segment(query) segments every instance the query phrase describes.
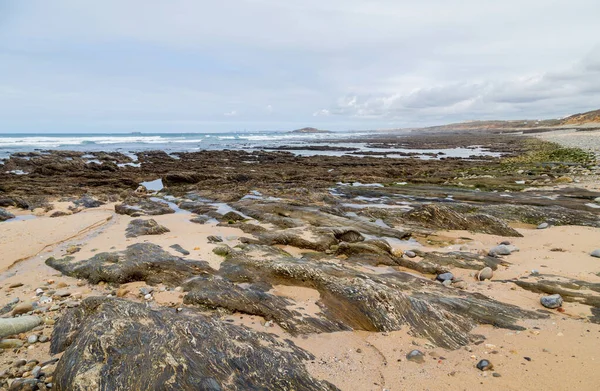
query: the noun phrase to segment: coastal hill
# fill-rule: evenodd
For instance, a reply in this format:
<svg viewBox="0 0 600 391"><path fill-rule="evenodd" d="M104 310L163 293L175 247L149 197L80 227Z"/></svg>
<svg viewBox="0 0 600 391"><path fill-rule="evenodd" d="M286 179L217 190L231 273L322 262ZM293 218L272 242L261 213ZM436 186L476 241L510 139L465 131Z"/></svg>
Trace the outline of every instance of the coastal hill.
<svg viewBox="0 0 600 391"><path fill-rule="evenodd" d="M486 130L507 131L533 129L548 129L566 127L596 127L600 128L600 109L588 112L575 114L561 119L529 120L498 120L476 121L469 121L444 125L434 126L418 129L419 130L433 131L456 130Z"/></svg>
<svg viewBox="0 0 600 391"><path fill-rule="evenodd" d="M289 132L287 133L302 134L310 134L327 133L331 133L330 131L317 129L318 128L306 127L305 128L297 129Z"/></svg>

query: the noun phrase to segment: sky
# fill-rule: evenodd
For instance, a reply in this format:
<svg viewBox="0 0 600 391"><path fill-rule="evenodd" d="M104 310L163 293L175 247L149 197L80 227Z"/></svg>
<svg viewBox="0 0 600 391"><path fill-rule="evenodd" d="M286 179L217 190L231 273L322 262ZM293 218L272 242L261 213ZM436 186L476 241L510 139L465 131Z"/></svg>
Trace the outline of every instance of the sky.
<svg viewBox="0 0 600 391"><path fill-rule="evenodd" d="M419 0L283 0L101 0L0 0L0 133L37 132L183 132L286 130L309 126L332 130L359 130L416 127L479 119L530 119L553 118L600 108L600 0Z"/></svg>

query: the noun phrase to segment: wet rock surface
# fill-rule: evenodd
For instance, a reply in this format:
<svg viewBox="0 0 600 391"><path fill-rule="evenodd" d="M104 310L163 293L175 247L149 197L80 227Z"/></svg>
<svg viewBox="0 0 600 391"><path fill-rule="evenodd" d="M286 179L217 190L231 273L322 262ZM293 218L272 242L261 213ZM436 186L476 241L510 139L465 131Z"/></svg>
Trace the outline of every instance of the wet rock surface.
<svg viewBox="0 0 600 391"><path fill-rule="evenodd" d="M115 205L115 211L119 214L129 215L134 217L146 215L159 215L175 213L176 212L163 202L140 198L127 199L124 203Z"/></svg>
<svg viewBox="0 0 600 391"><path fill-rule="evenodd" d="M153 219L144 220L142 219L133 219L129 224L126 230L126 237L132 238L144 235L158 235L169 232L171 231L169 229L159 224Z"/></svg>
<svg viewBox="0 0 600 391"><path fill-rule="evenodd" d="M304 367L303 361L312 358L309 354L289 342L282 342L267 334L253 332L243 327L227 324L191 311L181 313L165 308L151 308L146 305L122 300L93 297L83 301L79 307L66 313L56 325L51 342L51 350L54 354L64 352L54 372L54 390L93 389L128 390L201 390L289 389L313 391L322 390L337 390L333 385L310 376Z"/></svg>
<svg viewBox="0 0 600 391"><path fill-rule="evenodd" d="M186 279L212 270L206 262L189 260L174 256L163 250L160 246L150 243L138 243L129 246L124 252L100 253L89 259L73 262L71 256L60 259L50 258L45 261L47 265L69 276L86 279L92 283L107 282L122 284L135 281L144 281L151 285L162 283L167 285L176 286Z"/></svg>

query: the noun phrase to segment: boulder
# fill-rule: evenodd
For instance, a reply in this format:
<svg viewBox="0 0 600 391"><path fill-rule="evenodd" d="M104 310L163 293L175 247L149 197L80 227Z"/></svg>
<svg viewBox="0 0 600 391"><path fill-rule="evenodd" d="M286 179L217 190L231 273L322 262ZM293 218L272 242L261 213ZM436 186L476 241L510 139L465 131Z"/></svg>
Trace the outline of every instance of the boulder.
<svg viewBox="0 0 600 391"><path fill-rule="evenodd" d="M169 229L159 224L153 219L144 220L142 219L135 219L131 220L126 230L126 237L131 238L140 236L145 235L158 235L169 232L171 231Z"/></svg>

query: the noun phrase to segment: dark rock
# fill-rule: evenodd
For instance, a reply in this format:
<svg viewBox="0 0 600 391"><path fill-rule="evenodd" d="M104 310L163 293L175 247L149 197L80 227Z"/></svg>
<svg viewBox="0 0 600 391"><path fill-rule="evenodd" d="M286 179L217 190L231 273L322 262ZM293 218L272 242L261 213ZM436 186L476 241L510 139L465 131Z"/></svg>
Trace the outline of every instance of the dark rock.
<svg viewBox="0 0 600 391"><path fill-rule="evenodd" d="M104 205L104 203L88 195L84 195L84 196L72 202L78 207L91 208L95 208Z"/></svg>
<svg viewBox="0 0 600 391"><path fill-rule="evenodd" d="M13 218L16 216L2 208L0 208L0 222L8 220Z"/></svg>
<svg viewBox="0 0 600 391"><path fill-rule="evenodd" d="M483 359L478 362L476 366L478 370L485 371L492 370L493 368L493 366L491 362L487 360Z"/></svg>
<svg viewBox="0 0 600 391"><path fill-rule="evenodd" d="M162 308L152 309L143 304L114 299L92 297L84 300L79 308L65 313L55 326L51 346L51 354L64 352L53 374L53 389L60 391L79 389L83 378L88 389L125 390L260 390L274 389L306 391L337 390L329 383L315 379L304 368L303 360L315 359L288 340L281 342L268 334L258 333L242 327L225 323L192 311L178 313L172 309Z"/></svg>
<svg viewBox="0 0 600 391"><path fill-rule="evenodd" d="M142 219L133 219L129 224L126 230L126 237L130 238L145 235L158 235L169 232L171 231L169 229L159 224L153 219L144 220Z"/></svg>
<svg viewBox="0 0 600 391"><path fill-rule="evenodd" d="M246 218L238 213L234 211L231 211L226 213L220 218L224 221L232 221L234 222L246 220Z"/></svg>
<svg viewBox="0 0 600 391"><path fill-rule="evenodd" d="M174 244L169 247L175 250L184 255L190 255L190 252L186 250L181 246L178 244Z"/></svg>
<svg viewBox="0 0 600 391"><path fill-rule="evenodd" d="M404 218L410 222L417 223L421 226L429 228L449 230L465 230L496 235L518 237L522 236L519 232L509 226L503 221L495 217L483 214L463 214L442 205L430 204L426 204L404 214Z"/></svg>
<svg viewBox="0 0 600 391"><path fill-rule="evenodd" d="M223 242L223 238L222 240L221 236L215 236L211 235L207 237L208 242L211 243L219 243Z"/></svg>
<svg viewBox="0 0 600 391"><path fill-rule="evenodd" d="M191 219L190 218L190 222L200 224L204 224L210 220L211 218L208 216L198 216Z"/></svg>
<svg viewBox="0 0 600 391"><path fill-rule="evenodd" d="M46 260L47 265L69 276L86 279L90 282L96 284L102 281L122 284L135 281L144 281L151 285L162 283L171 286L178 286L186 279L212 270L207 262L189 260L171 255L159 246L151 243L139 243L128 246L124 252L102 253L96 254L91 259L73 262L71 257L60 259L52 257Z"/></svg>
<svg viewBox="0 0 600 391"><path fill-rule="evenodd" d="M353 329L372 331L392 331L408 325L414 335L423 336L442 347L455 348L469 343L469 332L475 324L482 323L493 324L498 327L517 328L516 322L523 318L540 318L548 315L527 311L486 298L482 295L447 289L434 282L401 272L393 272L378 275L362 273L348 267L314 259L297 259L282 251L269 246L246 245L243 250L231 252L221 264L220 275L235 283L264 283L306 287L318 290L321 297L320 304L324 317Z"/></svg>
<svg viewBox="0 0 600 391"><path fill-rule="evenodd" d="M63 211L55 211L49 216L52 218L61 217L71 215L71 213Z"/></svg>
<svg viewBox="0 0 600 391"><path fill-rule="evenodd" d="M479 270L484 267L489 267L493 270L497 269L499 265L508 265L506 261L494 257L486 256L468 252L457 252L455 251L446 253L440 252L425 252L418 250L413 250L415 254L423 258L423 259L417 262L411 261L406 259L402 259L399 265L405 267L416 270L422 273L431 274L438 274L447 272L450 268L458 268L475 270Z"/></svg>
<svg viewBox="0 0 600 391"><path fill-rule="evenodd" d="M552 309L558 308L562 306L563 301L562 297L558 294L554 294L556 295L543 296L540 300L541 303L544 307Z"/></svg>
<svg viewBox="0 0 600 391"><path fill-rule="evenodd" d="M115 209L116 213L121 214L134 216L149 215L159 215L175 213L176 212L165 203L141 198L139 199L130 199L123 203L115 205Z"/></svg>

